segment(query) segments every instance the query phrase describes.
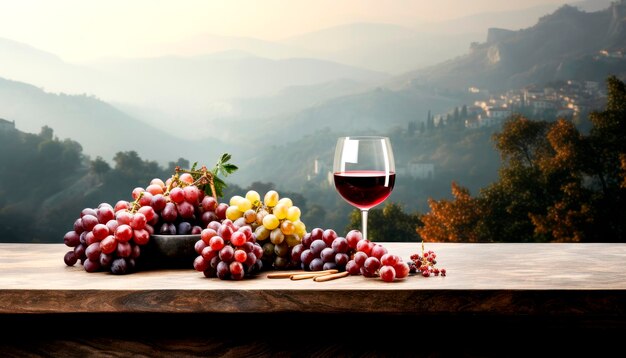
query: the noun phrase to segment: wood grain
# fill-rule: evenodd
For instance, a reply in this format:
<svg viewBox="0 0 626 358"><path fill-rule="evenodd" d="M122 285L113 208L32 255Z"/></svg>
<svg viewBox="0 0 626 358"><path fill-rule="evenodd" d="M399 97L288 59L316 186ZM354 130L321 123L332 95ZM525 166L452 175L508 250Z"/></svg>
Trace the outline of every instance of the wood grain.
<svg viewBox="0 0 626 358"><path fill-rule="evenodd" d="M439 266L448 269L448 276L426 278L414 276L395 283L355 276L324 282L266 279L267 273L242 281L224 281L209 279L191 269L155 270L120 276L103 273L85 273L81 266L65 267L62 256L67 249L63 244L0 244L0 314L67 313L277 313L301 312L312 313L455 314L584 316L593 315L615 317L626 317L626 244L426 244L427 249L437 251ZM406 259L421 247L416 243L385 243L388 250Z"/></svg>

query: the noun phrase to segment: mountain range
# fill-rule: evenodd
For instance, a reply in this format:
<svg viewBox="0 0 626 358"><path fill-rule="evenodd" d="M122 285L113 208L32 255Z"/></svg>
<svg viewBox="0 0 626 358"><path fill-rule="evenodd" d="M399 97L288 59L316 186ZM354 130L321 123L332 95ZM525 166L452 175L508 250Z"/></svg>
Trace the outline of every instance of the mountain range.
<svg viewBox="0 0 626 358"><path fill-rule="evenodd" d="M15 121L16 128L24 132L39 133L42 127L47 125L53 129L56 136L61 139L70 138L82 144L84 153L93 157L100 156L110 162L118 151L137 151L143 158L164 163L183 157L189 160L198 160L206 158L217 158L221 150L227 150L228 145L216 138L206 138L201 141L184 140L139 121L109 104L91 96L81 95L70 95L49 93L32 85L0 78L0 116L8 120ZM173 132L178 124L174 123L171 128Z"/></svg>
<svg viewBox="0 0 626 358"><path fill-rule="evenodd" d="M406 83L408 79L421 85L434 86L441 88L462 90L471 86L495 90L501 90L526 86L530 84L572 79L603 82L609 74L621 76L626 75L626 62L623 56L626 46L626 2L613 2L610 7L604 10L593 12L582 11L575 7L565 5L551 14L542 17L535 26L516 31L494 28L489 29L486 41L482 43L475 43L468 54L434 66L409 73L395 79L396 83ZM607 51L604 55L600 51Z"/></svg>
<svg viewBox="0 0 626 358"><path fill-rule="evenodd" d="M623 58L598 57L600 50L617 51L626 49L624 29L625 5L623 0L602 11L586 12L567 5L539 19L536 25L517 31L493 28L489 30L485 42L473 44L470 52L437 65L391 77L385 73L324 59L294 58L266 58L241 50L227 50L213 54L135 59L109 59L78 65L65 62L59 57L10 40L0 40L0 77L9 78L0 80L0 117L16 121L17 128L37 133L43 125L50 125L60 138L70 137L82 143L87 154L110 160L116 151L135 149L145 158L157 160L162 163L182 157L203 162L225 151L254 162L260 146L297 145L298 140L315 131L330 130L333 134L364 133L381 133L406 126L409 121L424 122L428 112L441 113L464 102L456 90L474 86L495 89L517 88L531 83L573 78L603 81L607 73L625 74ZM356 39L348 49L372 49L390 46L395 38L397 46L415 38L416 30L389 25L354 24L283 40L275 50L301 48L302 53L341 52L352 36ZM266 44L241 40L249 48L251 43L270 52ZM65 85L76 89L67 92L81 95L58 94ZM376 28L380 36L361 36ZM597 6L597 2L586 1L585 6ZM324 43L324 38L335 36L335 40Z"/></svg>

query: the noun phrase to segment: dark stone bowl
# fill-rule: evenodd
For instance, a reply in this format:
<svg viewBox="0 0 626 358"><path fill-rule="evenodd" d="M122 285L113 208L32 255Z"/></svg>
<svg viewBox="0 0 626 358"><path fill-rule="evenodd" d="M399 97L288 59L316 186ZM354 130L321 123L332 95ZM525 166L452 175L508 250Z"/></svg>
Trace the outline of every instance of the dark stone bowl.
<svg viewBox="0 0 626 358"><path fill-rule="evenodd" d="M195 251L195 245L197 241L201 239L201 235L152 235L150 240L152 245L153 252L161 257L169 259L193 259L198 255Z"/></svg>

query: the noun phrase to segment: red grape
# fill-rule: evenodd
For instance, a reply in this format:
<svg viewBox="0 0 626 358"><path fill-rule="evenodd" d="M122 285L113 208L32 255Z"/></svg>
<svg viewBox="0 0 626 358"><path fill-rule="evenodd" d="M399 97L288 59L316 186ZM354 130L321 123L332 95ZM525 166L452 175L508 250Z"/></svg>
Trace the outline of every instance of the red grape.
<svg viewBox="0 0 626 358"><path fill-rule="evenodd" d="M380 269L379 274L382 280L386 282L393 282L396 277L396 273L394 267L385 265Z"/></svg>

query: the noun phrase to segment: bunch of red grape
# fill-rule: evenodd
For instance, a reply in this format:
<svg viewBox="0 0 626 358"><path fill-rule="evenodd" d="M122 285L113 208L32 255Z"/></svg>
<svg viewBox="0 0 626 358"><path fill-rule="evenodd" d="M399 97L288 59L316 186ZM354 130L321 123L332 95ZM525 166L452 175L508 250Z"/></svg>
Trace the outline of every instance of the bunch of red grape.
<svg viewBox="0 0 626 358"><path fill-rule="evenodd" d="M261 259L263 255L263 249L256 242L256 237L249 225L239 226L229 219L221 221L213 221L208 224L207 228L201 231L201 239L196 242L195 249L198 255L193 264L196 270L204 273L205 277L217 277L223 280L229 279L240 280L244 278L246 274L260 271L263 266Z"/></svg>
<svg viewBox="0 0 626 358"><path fill-rule="evenodd" d="M301 269L312 271L335 269L345 271L352 275L361 274L366 277L374 277L379 276L385 281L389 282L407 277L409 272L409 266L399 257L395 255L390 255L385 247L371 242L363 238L361 232L357 230L351 230L345 237L339 237L333 229L326 229L316 228L303 237L302 244L295 246L292 250L292 262L300 262Z"/></svg>
<svg viewBox="0 0 626 358"><path fill-rule="evenodd" d="M195 185L193 177L188 173L184 173L180 176L176 175L164 182L155 177L145 189L138 187L132 191L133 202L119 200L114 207L106 203L100 204L97 209L86 208L81 213L80 218L75 221L73 230L65 234L64 243L74 249L66 253L64 260L67 265L74 266L79 259L87 272L108 270L115 274L125 274L134 270L143 245L147 244L154 233L165 234L199 234L209 222L225 218L227 204L218 204L216 199L206 194Z"/></svg>
<svg viewBox="0 0 626 358"><path fill-rule="evenodd" d="M136 210L129 210L127 202L118 202L114 208L110 204L104 203L100 204L97 209L87 208L82 210L79 218L74 222L73 229L65 234L64 243L74 249L65 253L64 260L68 266L74 266L79 259L87 272L93 272L103 270L109 270L115 274L124 274L130 272L135 268L136 260L141 255L141 246L148 244L153 228L147 223L154 219L155 213L152 207L148 206L141 207Z"/></svg>
<svg viewBox="0 0 626 358"><path fill-rule="evenodd" d="M219 204L215 198L208 195L196 185L191 174L184 173L177 177L168 179L165 183L159 179L153 179L147 188L134 188L133 193L134 200L140 197L139 201L142 206L149 205L155 210L156 215L155 220L151 223L155 228L155 233L163 235L176 235L199 234L209 222L225 218L226 204Z"/></svg>
<svg viewBox="0 0 626 358"><path fill-rule="evenodd" d="M436 259L437 256L434 251L430 250L425 252L423 242L422 244L422 255L418 254L414 254L410 256L411 261L409 265L410 269L410 272L414 273L419 272L423 277L438 276L446 276L447 272L445 268L440 269L436 267L437 262Z"/></svg>

